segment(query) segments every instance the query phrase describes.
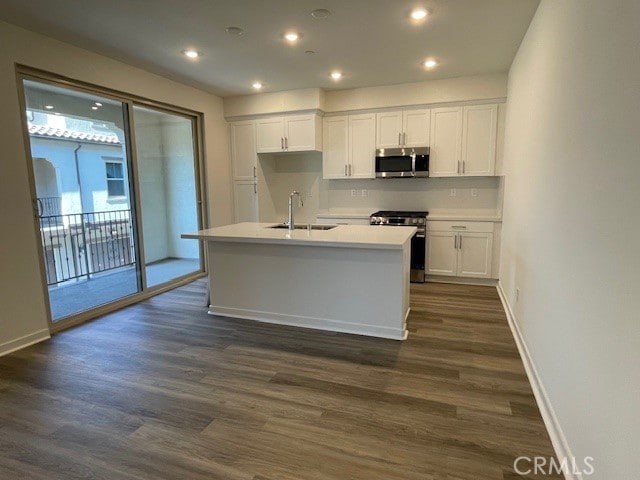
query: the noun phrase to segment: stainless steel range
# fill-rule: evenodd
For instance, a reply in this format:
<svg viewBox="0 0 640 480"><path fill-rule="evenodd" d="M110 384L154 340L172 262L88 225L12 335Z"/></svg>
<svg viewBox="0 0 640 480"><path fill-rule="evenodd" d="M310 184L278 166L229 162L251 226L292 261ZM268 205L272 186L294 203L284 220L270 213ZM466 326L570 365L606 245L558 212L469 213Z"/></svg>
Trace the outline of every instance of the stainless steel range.
<svg viewBox="0 0 640 480"><path fill-rule="evenodd" d="M401 226L408 226L417 227L418 230L412 239L411 246L411 282L418 283L424 283L425 279L426 261L426 220L428 215L428 211L379 211L374 213L370 217L370 225Z"/></svg>

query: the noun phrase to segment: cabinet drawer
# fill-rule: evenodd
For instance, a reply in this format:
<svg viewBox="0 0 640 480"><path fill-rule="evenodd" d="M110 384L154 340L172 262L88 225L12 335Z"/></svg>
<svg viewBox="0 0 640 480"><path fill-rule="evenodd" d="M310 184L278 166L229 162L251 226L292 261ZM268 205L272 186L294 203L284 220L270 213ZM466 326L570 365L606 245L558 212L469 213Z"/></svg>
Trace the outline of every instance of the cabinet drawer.
<svg viewBox="0 0 640 480"><path fill-rule="evenodd" d="M467 232L490 233L494 232L494 222L452 221L428 220L426 225L427 231L454 232Z"/></svg>

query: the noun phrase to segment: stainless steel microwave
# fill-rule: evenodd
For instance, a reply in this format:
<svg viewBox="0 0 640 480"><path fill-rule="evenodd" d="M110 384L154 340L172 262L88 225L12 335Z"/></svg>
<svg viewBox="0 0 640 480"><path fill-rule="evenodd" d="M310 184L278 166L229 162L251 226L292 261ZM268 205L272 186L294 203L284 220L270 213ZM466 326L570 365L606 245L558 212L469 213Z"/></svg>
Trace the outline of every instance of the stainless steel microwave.
<svg viewBox="0 0 640 480"><path fill-rule="evenodd" d="M381 178L404 178L425 177L429 177L429 147L424 147L406 148L389 148L376 150L375 165L376 177Z"/></svg>

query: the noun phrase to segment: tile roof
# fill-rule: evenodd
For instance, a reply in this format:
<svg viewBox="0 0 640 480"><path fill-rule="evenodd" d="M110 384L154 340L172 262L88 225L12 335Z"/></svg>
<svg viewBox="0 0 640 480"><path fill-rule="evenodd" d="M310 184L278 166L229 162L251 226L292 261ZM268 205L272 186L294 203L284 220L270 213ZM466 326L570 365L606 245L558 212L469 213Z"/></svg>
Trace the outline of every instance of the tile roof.
<svg viewBox="0 0 640 480"><path fill-rule="evenodd" d="M118 145L121 143L116 135L108 135L89 133L63 129L47 126L29 124L28 129L30 135L34 135L48 137L73 140L92 142Z"/></svg>

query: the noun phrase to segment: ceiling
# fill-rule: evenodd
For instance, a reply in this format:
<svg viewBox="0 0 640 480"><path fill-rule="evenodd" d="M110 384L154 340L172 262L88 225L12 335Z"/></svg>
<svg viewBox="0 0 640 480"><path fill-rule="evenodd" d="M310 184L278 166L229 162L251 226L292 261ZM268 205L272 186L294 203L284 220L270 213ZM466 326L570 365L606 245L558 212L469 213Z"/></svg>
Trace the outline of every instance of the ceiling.
<svg viewBox="0 0 640 480"><path fill-rule="evenodd" d="M0 19L85 48L222 96L253 93L252 83L259 81L264 83L263 92L315 87L338 89L393 84L507 71L540 0L180 0L27 0L2 0ZM425 21L416 24L408 15L415 6L426 7L430 13ZM294 46L282 39L284 32L294 29L304 35ZM181 52L189 47L204 53L202 57L194 61L186 58ZM331 15L323 19L312 18L311 11L321 8L331 10ZM437 59L439 65L429 72L420 63L429 57ZM230 26L241 27L245 32L239 36L228 35L224 29ZM329 73L336 69L344 72L344 77L338 83L329 78Z"/></svg>

